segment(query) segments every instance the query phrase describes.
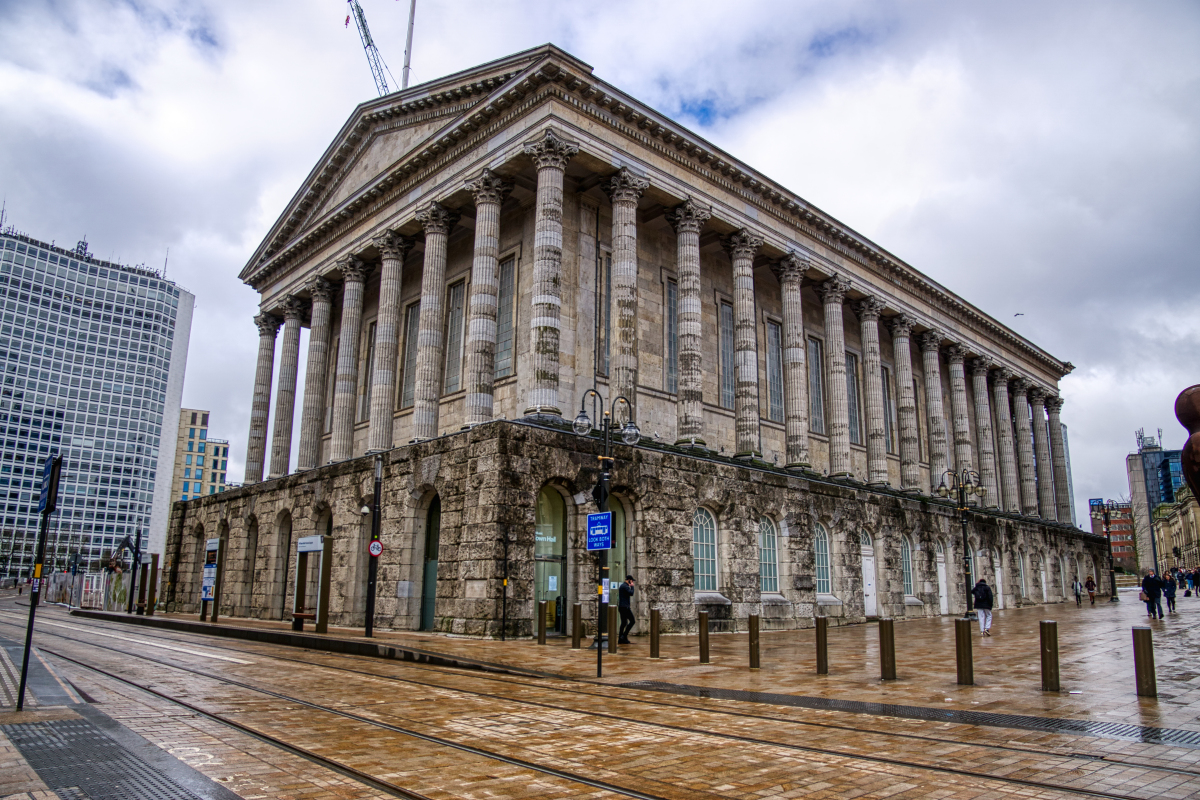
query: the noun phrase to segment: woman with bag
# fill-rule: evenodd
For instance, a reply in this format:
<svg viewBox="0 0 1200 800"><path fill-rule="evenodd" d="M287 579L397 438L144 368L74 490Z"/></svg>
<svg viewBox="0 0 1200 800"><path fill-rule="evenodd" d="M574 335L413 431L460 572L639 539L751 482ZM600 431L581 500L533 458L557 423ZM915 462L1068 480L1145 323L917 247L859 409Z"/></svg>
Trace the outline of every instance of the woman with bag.
<svg viewBox="0 0 1200 800"><path fill-rule="evenodd" d="M1088 593L1091 605L1095 605L1095 600L1096 584L1092 576L1089 575L1086 581L1085 586Z"/></svg>
<svg viewBox="0 0 1200 800"><path fill-rule="evenodd" d="M1161 602L1163 583L1156 575L1155 570L1150 569L1141 583L1142 591L1139 598L1146 604L1148 615L1152 620L1156 615L1161 620L1164 616L1162 611Z"/></svg>

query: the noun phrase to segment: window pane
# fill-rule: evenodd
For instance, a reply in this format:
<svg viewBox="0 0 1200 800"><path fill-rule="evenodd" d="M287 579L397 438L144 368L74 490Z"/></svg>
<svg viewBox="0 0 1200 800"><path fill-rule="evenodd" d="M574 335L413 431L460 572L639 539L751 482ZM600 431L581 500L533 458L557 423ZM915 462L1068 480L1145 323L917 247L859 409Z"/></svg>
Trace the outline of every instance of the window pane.
<svg viewBox="0 0 1200 800"><path fill-rule="evenodd" d="M514 374L513 348L514 344L514 298L515 258L509 258L499 265L499 279L497 319L497 337L494 367L494 377L499 378Z"/></svg>
<svg viewBox="0 0 1200 800"><path fill-rule="evenodd" d="M918 382L916 378L913 379L913 399L914 417L918 430L917 441L918 439L918 460L924 460L924 452L925 448L923 438L920 434L920 420L922 419L919 407L920 395L918 389Z"/></svg>
<svg viewBox="0 0 1200 800"><path fill-rule="evenodd" d="M419 312L420 306L419 302L409 306L406 326L404 368L401 396L401 408L411 407L414 403L414 395L417 352L417 344L419 328Z"/></svg>
<svg viewBox="0 0 1200 800"><path fill-rule="evenodd" d="M598 289L598 316L597 323L599 331L597 362L600 374L606 375L610 374L611 336L611 292L612 288L611 279L611 267L612 261L611 254L606 253L600 262L600 273L597 277Z"/></svg>
<svg viewBox="0 0 1200 800"><path fill-rule="evenodd" d="M370 419L370 401L375 355L376 331L376 322L371 322L368 328L367 345L367 358L364 368L364 390L360 398L359 421L366 421Z"/></svg>
<svg viewBox="0 0 1200 800"><path fill-rule="evenodd" d="M720 406L733 409L735 397L734 350L734 333L733 306L727 303L721 303L719 307L720 394Z"/></svg>
<svg viewBox="0 0 1200 800"><path fill-rule="evenodd" d="M903 586L905 595L914 595L911 546L908 537L902 537L901 542L901 558L902 564Z"/></svg>
<svg viewBox="0 0 1200 800"><path fill-rule="evenodd" d="M821 340L810 338L808 342L808 368L810 412L810 426L812 431L819 434L825 434L824 400L823 387L823 354Z"/></svg>
<svg viewBox="0 0 1200 800"><path fill-rule="evenodd" d="M769 419L776 422L784 422L784 403L783 380L781 334L781 328L779 324L772 322L767 322L767 363L769 402Z"/></svg>
<svg viewBox="0 0 1200 800"><path fill-rule="evenodd" d="M712 514L705 509L701 508L695 511L693 521L693 546L695 585L697 591L717 591L716 552L716 526Z"/></svg>
<svg viewBox="0 0 1200 800"><path fill-rule="evenodd" d="M896 453L894 432L895 428L895 408L891 388L890 369L883 365L881 369L884 409L885 444L887 453Z"/></svg>
<svg viewBox="0 0 1200 800"><path fill-rule="evenodd" d="M817 524L813 542L814 554L815 592L822 594L831 594L832 585L828 534L822 525Z"/></svg>
<svg viewBox="0 0 1200 800"><path fill-rule="evenodd" d="M760 549L760 579L762 592L779 592L779 586L777 564L777 539L775 525L769 518L764 517L760 521L759 541Z"/></svg>
<svg viewBox="0 0 1200 800"><path fill-rule="evenodd" d="M678 348L679 344L678 317L678 289L676 281L668 280L666 284L666 367L665 384L667 393L678 393Z"/></svg>
<svg viewBox="0 0 1200 800"><path fill-rule="evenodd" d="M858 356L848 351L845 355L846 361L846 373L849 429L849 436L851 443L863 445L860 419L860 404L858 374Z"/></svg>
<svg viewBox="0 0 1200 800"><path fill-rule="evenodd" d="M463 315L463 309L465 290L465 282L458 282L449 289L446 340L445 386L444 393L457 392L461 386Z"/></svg>

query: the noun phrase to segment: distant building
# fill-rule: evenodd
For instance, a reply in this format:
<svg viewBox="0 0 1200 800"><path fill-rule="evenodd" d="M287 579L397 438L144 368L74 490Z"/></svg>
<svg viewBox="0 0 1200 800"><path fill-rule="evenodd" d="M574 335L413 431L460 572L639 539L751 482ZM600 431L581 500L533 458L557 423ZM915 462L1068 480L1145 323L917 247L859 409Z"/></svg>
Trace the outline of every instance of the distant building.
<svg viewBox="0 0 1200 800"><path fill-rule="evenodd" d="M1200 566L1200 536L1196 527L1200 519L1200 507L1188 487L1183 485L1174 490L1175 498L1173 502L1161 504L1155 508L1153 516L1154 533L1159 553L1161 569L1175 566L1189 568Z"/></svg>
<svg viewBox="0 0 1200 800"><path fill-rule="evenodd" d="M1110 530L1112 537L1112 545L1114 566L1131 573L1138 573L1138 553L1134 535L1130 503L1118 503L1115 509L1110 511ZM1105 536L1104 520L1091 517L1091 530L1095 535ZM1089 507L1093 512L1101 510L1106 501L1098 498L1089 500Z"/></svg>
<svg viewBox="0 0 1200 800"><path fill-rule="evenodd" d="M150 270L107 262L91 257L84 241L70 251L9 230L0 234L0 366L4 370L0 402L0 566L12 574L29 574L38 523L38 489L43 463L54 452L64 455L59 505L48 540L47 565L62 568L70 552L81 551L85 565L95 565L127 537L135 543L140 532L143 552L162 552L170 508L170 484L158 471L173 461L194 296Z"/></svg>
<svg viewBox="0 0 1200 800"><path fill-rule="evenodd" d="M1066 463L1067 493L1070 499L1070 512L1072 525L1078 527L1073 481L1073 476L1069 445L1068 426L1062 423L1061 428L1062 434L1064 455Z"/></svg>
<svg viewBox="0 0 1200 800"><path fill-rule="evenodd" d="M1147 436L1141 428L1137 433L1138 452L1127 455L1127 473L1134 530L1138 547L1139 567L1142 571L1155 567L1156 544L1152 535L1154 510L1161 504L1174 502L1176 492L1182 484L1182 476L1180 464L1181 450L1163 450L1161 446L1161 429L1158 438Z"/></svg>
<svg viewBox="0 0 1200 800"><path fill-rule="evenodd" d="M176 443L171 498L184 501L198 497L225 491L229 486L226 480L229 440L209 438L209 410L185 409L180 410Z"/></svg>

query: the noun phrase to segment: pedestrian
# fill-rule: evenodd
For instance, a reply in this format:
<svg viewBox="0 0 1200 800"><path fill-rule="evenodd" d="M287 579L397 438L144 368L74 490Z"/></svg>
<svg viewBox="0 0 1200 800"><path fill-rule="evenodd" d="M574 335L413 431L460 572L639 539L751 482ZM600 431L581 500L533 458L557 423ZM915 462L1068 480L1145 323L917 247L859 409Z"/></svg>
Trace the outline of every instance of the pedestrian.
<svg viewBox="0 0 1200 800"><path fill-rule="evenodd" d="M1174 575L1170 574L1164 583L1163 592L1167 602L1167 607L1168 613L1175 613L1176 609L1175 604L1176 595L1178 584Z"/></svg>
<svg viewBox="0 0 1200 800"><path fill-rule="evenodd" d="M977 613L981 634L989 637L992 618L993 594L985 579L980 579L972 591L975 609Z"/></svg>
<svg viewBox="0 0 1200 800"><path fill-rule="evenodd" d="M1095 605L1096 584L1092 576L1089 575L1085 583L1085 587L1088 593L1091 605Z"/></svg>
<svg viewBox="0 0 1200 800"><path fill-rule="evenodd" d="M1163 582L1157 576L1154 569L1149 569L1141 584L1142 590L1140 598L1146 604L1148 616L1153 619L1157 615L1158 620L1164 617L1161 605Z"/></svg>
<svg viewBox="0 0 1200 800"><path fill-rule="evenodd" d="M619 612L621 620L618 642L620 644L629 644L628 634L635 625L635 617L631 608L631 600L634 593L634 579L632 575L627 575L624 582L619 586Z"/></svg>
<svg viewBox="0 0 1200 800"><path fill-rule="evenodd" d="M1077 602L1077 607L1081 607L1082 601L1083 584L1078 581L1078 577L1076 575L1072 583L1072 590Z"/></svg>

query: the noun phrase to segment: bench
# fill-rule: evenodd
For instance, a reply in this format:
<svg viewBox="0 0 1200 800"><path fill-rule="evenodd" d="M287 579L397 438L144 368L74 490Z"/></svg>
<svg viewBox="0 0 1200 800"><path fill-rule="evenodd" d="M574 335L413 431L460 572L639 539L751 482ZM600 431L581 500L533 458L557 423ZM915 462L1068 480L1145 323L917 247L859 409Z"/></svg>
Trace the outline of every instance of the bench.
<svg viewBox="0 0 1200 800"><path fill-rule="evenodd" d="M316 617L316 613L293 613L292 630L297 631L304 631L304 620L311 620L315 622Z"/></svg>

